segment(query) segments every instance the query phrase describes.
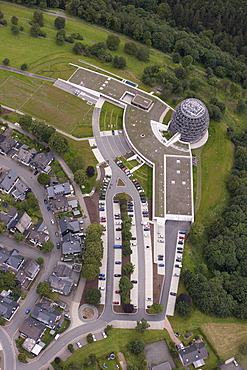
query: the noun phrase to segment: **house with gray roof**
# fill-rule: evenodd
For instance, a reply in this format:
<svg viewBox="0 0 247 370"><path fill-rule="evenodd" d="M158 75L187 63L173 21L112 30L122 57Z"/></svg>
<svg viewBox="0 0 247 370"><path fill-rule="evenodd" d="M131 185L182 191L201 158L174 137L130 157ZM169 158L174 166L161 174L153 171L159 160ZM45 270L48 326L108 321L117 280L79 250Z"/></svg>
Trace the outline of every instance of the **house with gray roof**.
<svg viewBox="0 0 247 370"><path fill-rule="evenodd" d="M0 296L0 316L4 318L5 320L10 321L19 308L19 304L11 299L4 297L1 294Z"/></svg>
<svg viewBox="0 0 247 370"><path fill-rule="evenodd" d="M31 317L43 323L48 327L52 329L54 329L57 323L61 317L61 312L45 304L43 304L39 302L34 307L32 312Z"/></svg>
<svg viewBox="0 0 247 370"><path fill-rule="evenodd" d="M14 249L9 251L2 246L0 246L0 266L12 270L10 271L16 272L19 270L24 262L24 257L21 255L20 255L18 250Z"/></svg>
<svg viewBox="0 0 247 370"><path fill-rule="evenodd" d="M0 143L0 152L5 155L9 155L11 151L16 149L17 141L15 140L10 136L4 136L3 140Z"/></svg>
<svg viewBox="0 0 247 370"><path fill-rule="evenodd" d="M27 317L29 318L25 319L19 329L21 336L26 338L30 338L34 340L35 342L42 337L43 334L46 329L46 326L41 322L31 317Z"/></svg>
<svg viewBox="0 0 247 370"><path fill-rule="evenodd" d="M77 286L80 277L80 273L76 272L76 275L73 270L73 266L65 263L63 262L58 262L56 266L55 266L52 274L49 278L50 287L52 291L55 291L59 293L64 295L68 295L70 292L73 286Z"/></svg>
<svg viewBox="0 0 247 370"><path fill-rule="evenodd" d="M70 217L64 216L59 220L59 224L62 236L64 236L69 233L76 234L80 233L80 224L78 220Z"/></svg>
<svg viewBox="0 0 247 370"><path fill-rule="evenodd" d="M16 156L17 156L17 160L23 164L27 166L29 166L29 164L34 155L37 153L35 149L34 148L30 149L29 150L27 145L22 145L22 146L19 150L19 151Z"/></svg>
<svg viewBox="0 0 247 370"><path fill-rule="evenodd" d="M9 229L10 224L15 220L18 215L18 212L16 208L14 207L13 207L6 211L0 211L0 222L4 222L7 228Z"/></svg>
<svg viewBox="0 0 247 370"><path fill-rule="evenodd" d="M51 206L55 213L66 212L69 210L69 206L67 198L64 196L59 196L55 198L57 199L51 199L50 202Z"/></svg>
<svg viewBox="0 0 247 370"><path fill-rule="evenodd" d="M3 193L7 193L8 194L11 192L15 185L18 179L18 177L17 172L11 169L6 172L2 173L0 179L0 189Z"/></svg>
<svg viewBox="0 0 247 370"><path fill-rule="evenodd" d="M21 268L18 272L15 277L15 279L20 285L25 287L26 289L35 278L40 270L40 265L34 260L30 258L31 259L27 259L23 264Z"/></svg>
<svg viewBox="0 0 247 370"><path fill-rule="evenodd" d="M181 362L183 366L187 366L188 365L193 364L195 368L201 367L201 366L205 365L204 359L208 358L208 353L205 345L202 341L198 343L194 343L188 347L179 350L178 353Z"/></svg>
<svg viewBox="0 0 247 370"><path fill-rule="evenodd" d="M44 242L49 240L49 233L47 229L47 227L43 221L41 223L40 221L36 227L33 227L28 236L29 239L36 247L37 245L41 247Z"/></svg>
<svg viewBox="0 0 247 370"><path fill-rule="evenodd" d="M69 181L63 183L47 187L46 190L48 198L49 199L55 199L58 197L71 195L73 193L73 189Z"/></svg>
<svg viewBox="0 0 247 370"><path fill-rule="evenodd" d="M22 180L18 179L13 188L11 192L12 196L17 200L21 201L25 200L26 196L26 194L29 190L29 188Z"/></svg>
<svg viewBox="0 0 247 370"><path fill-rule="evenodd" d="M48 165L52 162L53 158L53 154L50 152L46 153L48 154L42 153L38 153L34 155L30 162L30 167L41 172L49 173L51 169L52 168Z"/></svg>

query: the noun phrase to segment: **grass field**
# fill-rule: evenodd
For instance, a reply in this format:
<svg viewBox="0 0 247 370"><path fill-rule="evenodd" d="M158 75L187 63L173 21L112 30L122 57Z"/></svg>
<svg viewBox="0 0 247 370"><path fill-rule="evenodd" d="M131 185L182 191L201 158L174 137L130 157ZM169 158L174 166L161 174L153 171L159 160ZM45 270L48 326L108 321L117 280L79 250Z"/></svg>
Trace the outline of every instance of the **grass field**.
<svg viewBox="0 0 247 370"><path fill-rule="evenodd" d="M230 173L233 162L233 152L234 148L232 143L227 139L226 126L222 123L211 122L209 129L210 138L204 147L193 151L193 154L197 155L198 160L201 161L201 194L196 193L196 196L201 198L200 205L195 217L196 221L208 223L219 216L227 204L229 197L225 182L227 177Z"/></svg>
<svg viewBox="0 0 247 370"><path fill-rule="evenodd" d="M102 107L100 115L100 129L101 131L114 130L122 130L123 128L123 108L121 108L115 105L108 102L105 102Z"/></svg>
<svg viewBox="0 0 247 370"><path fill-rule="evenodd" d="M163 120L163 124L168 125L169 122L171 118L173 111L172 109L169 109L165 116Z"/></svg>
<svg viewBox="0 0 247 370"><path fill-rule="evenodd" d="M130 341L138 337L139 337L146 343L148 343L163 339L164 339L165 335L164 330L146 330L144 334L136 334L135 330L123 329L112 329L108 337L108 338L89 344L78 350L73 354L66 360L65 364L69 365L72 362L76 362L82 364L86 363L89 354L94 353L97 357L97 358L105 356L112 352L117 353L120 351L124 353L126 361L128 365L134 365L138 366L140 360L138 356L133 355L127 351L126 346Z"/></svg>

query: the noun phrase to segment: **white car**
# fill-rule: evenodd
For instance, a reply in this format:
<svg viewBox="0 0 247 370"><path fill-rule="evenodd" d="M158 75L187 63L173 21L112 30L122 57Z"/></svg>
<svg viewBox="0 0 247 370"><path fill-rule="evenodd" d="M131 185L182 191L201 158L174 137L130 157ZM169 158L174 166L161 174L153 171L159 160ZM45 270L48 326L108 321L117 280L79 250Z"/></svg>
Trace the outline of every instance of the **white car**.
<svg viewBox="0 0 247 370"><path fill-rule="evenodd" d="M92 334L92 338L94 342L97 340L94 334Z"/></svg>
<svg viewBox="0 0 247 370"><path fill-rule="evenodd" d="M51 224L54 224L55 222L52 218L51 220Z"/></svg>
<svg viewBox="0 0 247 370"><path fill-rule="evenodd" d="M132 246L136 246L138 244L136 243L131 243Z"/></svg>
<svg viewBox="0 0 247 370"><path fill-rule="evenodd" d="M78 347L78 348L82 348L82 346L80 342L79 341L77 342L76 343Z"/></svg>
<svg viewBox="0 0 247 370"><path fill-rule="evenodd" d="M107 338L107 333L106 335L105 331L101 331L103 332L101 333L104 339Z"/></svg>
<svg viewBox="0 0 247 370"><path fill-rule="evenodd" d="M116 240L120 240L121 239L118 235L118 237L116 237Z"/></svg>

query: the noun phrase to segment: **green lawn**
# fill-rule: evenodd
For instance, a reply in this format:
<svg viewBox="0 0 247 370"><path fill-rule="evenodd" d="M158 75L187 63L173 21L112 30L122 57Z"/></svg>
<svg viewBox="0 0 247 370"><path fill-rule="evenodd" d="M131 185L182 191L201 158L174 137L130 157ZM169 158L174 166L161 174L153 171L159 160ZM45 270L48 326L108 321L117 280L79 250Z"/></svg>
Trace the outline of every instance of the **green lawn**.
<svg viewBox="0 0 247 370"><path fill-rule="evenodd" d="M168 125L169 122L171 118L171 116L173 112L173 110L171 109L169 109L165 116L163 120L163 124Z"/></svg>
<svg viewBox="0 0 247 370"><path fill-rule="evenodd" d="M100 115L100 130L102 131L115 130L122 130L123 128L123 108L121 108L115 105L108 102L105 102L102 107Z"/></svg>
<svg viewBox="0 0 247 370"><path fill-rule="evenodd" d="M209 131L210 138L204 147L193 151L193 152L201 162L201 200L199 208L195 216L196 221L208 223L219 216L226 206L229 199L229 196L227 191L225 182L227 177L230 173L233 162L233 153L234 147L227 137L225 124L221 123L210 122ZM197 192L197 197L200 196Z"/></svg>
<svg viewBox="0 0 247 370"><path fill-rule="evenodd" d="M88 344L81 349L79 349L64 362L68 365L72 362L76 362L82 364L86 363L88 359L88 354L93 353L99 358L107 355L111 353L111 352L118 353L119 351L124 353L126 361L128 365L134 365L138 366L140 360L138 356L133 355L127 351L126 346L130 341L138 337L142 339L146 343L148 343L163 339L165 338L165 332L162 330L146 330L144 334L137 334L135 330L125 329L113 329L109 334L108 338L95 342L91 344Z"/></svg>

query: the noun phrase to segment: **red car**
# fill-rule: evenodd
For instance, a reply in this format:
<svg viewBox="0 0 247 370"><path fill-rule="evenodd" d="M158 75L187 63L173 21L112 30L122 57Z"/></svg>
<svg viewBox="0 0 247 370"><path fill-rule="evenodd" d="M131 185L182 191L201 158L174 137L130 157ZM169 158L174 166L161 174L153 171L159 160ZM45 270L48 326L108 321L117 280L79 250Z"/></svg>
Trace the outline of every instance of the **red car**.
<svg viewBox="0 0 247 370"><path fill-rule="evenodd" d="M120 290L116 290L115 292L116 294L120 294Z"/></svg>
<svg viewBox="0 0 247 370"><path fill-rule="evenodd" d="M185 239L185 237L183 236L179 236L179 239Z"/></svg>
<svg viewBox="0 0 247 370"><path fill-rule="evenodd" d="M118 305L119 303L120 302L115 302L117 301L111 303L114 305Z"/></svg>

